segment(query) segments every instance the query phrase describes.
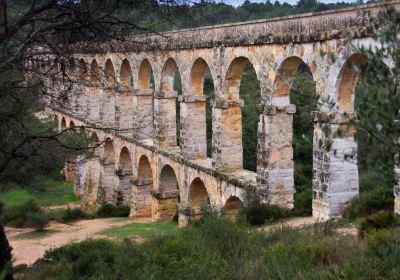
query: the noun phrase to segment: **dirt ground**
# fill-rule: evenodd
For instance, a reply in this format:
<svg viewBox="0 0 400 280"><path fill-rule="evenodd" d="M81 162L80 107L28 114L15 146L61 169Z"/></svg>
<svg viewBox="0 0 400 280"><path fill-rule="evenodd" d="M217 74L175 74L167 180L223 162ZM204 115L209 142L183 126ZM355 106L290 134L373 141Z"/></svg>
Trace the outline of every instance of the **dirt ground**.
<svg viewBox="0 0 400 280"><path fill-rule="evenodd" d="M35 229L26 229L6 227L6 234L13 249L14 265L24 264L31 265L41 257L42 257L47 249L59 247L71 242L76 242L95 237L97 233L106 229L114 227L118 227L132 223L147 223L151 221L149 218L137 219L122 219L109 218L105 219L82 220L71 224L64 224L57 222L51 222L44 233L38 233L33 230Z"/></svg>

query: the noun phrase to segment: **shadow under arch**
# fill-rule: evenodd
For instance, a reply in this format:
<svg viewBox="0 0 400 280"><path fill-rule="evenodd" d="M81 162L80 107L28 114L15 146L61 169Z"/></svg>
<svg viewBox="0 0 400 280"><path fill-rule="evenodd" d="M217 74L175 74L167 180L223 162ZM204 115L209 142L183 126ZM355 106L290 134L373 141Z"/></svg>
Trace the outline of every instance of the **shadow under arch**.
<svg viewBox="0 0 400 280"><path fill-rule="evenodd" d="M159 178L159 183L158 192L153 194L152 213L152 218L161 221L165 221L172 220L177 218L178 205L180 202L180 195L178 181L174 170L171 166L167 164L161 170Z"/></svg>
<svg viewBox="0 0 400 280"><path fill-rule="evenodd" d="M132 75L132 70L129 62L128 59L124 59L122 62L120 70L120 84L126 87L131 87L133 86Z"/></svg>
<svg viewBox="0 0 400 280"><path fill-rule="evenodd" d="M63 117L62 116L61 123L61 130L65 130L67 127L66 119Z"/></svg>
<svg viewBox="0 0 400 280"><path fill-rule="evenodd" d="M120 152L119 163L119 167L116 173L117 173L119 181L118 187L115 191L115 195L114 199L116 206L122 205L131 206L132 198L132 188L133 170L131 156L129 151L127 147L123 147Z"/></svg>
<svg viewBox="0 0 400 280"><path fill-rule="evenodd" d="M154 84L153 69L148 59L144 59L141 63L139 67L138 76L138 89L143 90L150 89L154 89Z"/></svg>
<svg viewBox="0 0 400 280"><path fill-rule="evenodd" d="M205 207L210 206L210 201L208 193L205 185L203 181L198 177L192 181L192 182L189 188L188 198L187 201L187 205L189 209L190 219L192 222L201 219L202 215L202 207Z"/></svg>
<svg viewBox="0 0 400 280"><path fill-rule="evenodd" d="M241 209L242 207L243 209L243 202L238 197L234 196L230 196L227 200L223 208L223 213L225 218L232 220L236 220L238 216Z"/></svg>
<svg viewBox="0 0 400 280"><path fill-rule="evenodd" d="M104 143L104 147L103 158L100 160L102 164L102 177L97 198L98 196L98 203L101 205L105 203L109 203L113 204L114 202L115 178L115 151L114 147L113 142L110 138L107 138Z"/></svg>
<svg viewBox="0 0 400 280"><path fill-rule="evenodd" d="M153 173L150 161L146 155L142 155L139 160L138 167L137 175L137 179L133 187L133 196L134 198L132 206L132 210L131 215L134 217L151 217L152 213L151 195L151 191L154 189L153 184Z"/></svg>

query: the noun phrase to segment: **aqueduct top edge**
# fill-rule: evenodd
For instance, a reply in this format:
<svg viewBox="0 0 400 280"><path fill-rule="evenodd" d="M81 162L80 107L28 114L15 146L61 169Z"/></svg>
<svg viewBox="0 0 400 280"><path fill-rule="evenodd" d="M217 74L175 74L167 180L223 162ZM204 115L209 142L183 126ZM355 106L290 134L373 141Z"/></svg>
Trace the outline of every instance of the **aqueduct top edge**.
<svg viewBox="0 0 400 280"><path fill-rule="evenodd" d="M364 12L369 11L372 15L376 15L378 11L386 7L390 6L398 10L400 9L400 0L393 0L379 3L366 4L347 8L295 15L258 20L217 25L177 30L149 35L126 37L124 42L90 42L90 48L87 48L87 44L82 42L74 47L75 52L85 53L122 52L149 50L200 48L212 47L220 45L232 46L266 44L277 43L298 43L311 42L339 38L343 29L351 30L354 34L354 37L367 37L371 35L373 31L361 15Z"/></svg>

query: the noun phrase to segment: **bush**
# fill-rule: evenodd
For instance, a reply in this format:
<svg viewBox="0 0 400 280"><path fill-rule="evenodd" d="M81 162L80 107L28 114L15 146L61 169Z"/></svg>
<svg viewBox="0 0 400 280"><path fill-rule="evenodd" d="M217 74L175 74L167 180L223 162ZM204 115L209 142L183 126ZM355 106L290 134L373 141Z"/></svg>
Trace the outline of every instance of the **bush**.
<svg viewBox="0 0 400 280"><path fill-rule="evenodd" d="M97 211L96 216L103 218L112 217L128 217L130 213L130 207L128 206L115 206L111 204L104 204L106 205L102 205Z"/></svg>
<svg viewBox="0 0 400 280"><path fill-rule="evenodd" d="M372 190L372 191L360 193L358 197L353 198L349 203L347 208L344 211L343 215L345 218L352 219L365 216L370 215L381 210L392 210L394 206L393 204L394 202L392 189L379 187Z"/></svg>
<svg viewBox="0 0 400 280"><path fill-rule="evenodd" d="M393 257L398 260L400 257L400 238L398 234L392 230L377 230L365 236L368 248L371 253L380 257L384 257L390 255L394 255Z"/></svg>
<svg viewBox="0 0 400 280"><path fill-rule="evenodd" d="M362 193L365 192L369 192L376 189L386 189L390 183L386 182L382 176L382 175L377 172L365 171L360 174L359 181L360 192Z"/></svg>
<svg viewBox="0 0 400 280"><path fill-rule="evenodd" d="M39 230L43 230L43 229L47 224L49 220L49 216L46 214L44 212L34 200L30 200L25 203L8 207L5 208L3 213L1 217L2 222L7 225L17 227L34 227Z"/></svg>
<svg viewBox="0 0 400 280"><path fill-rule="evenodd" d="M295 195L294 206L294 213L295 215L304 216L308 216L312 215L312 188L308 188L303 191L298 193Z"/></svg>
<svg viewBox="0 0 400 280"><path fill-rule="evenodd" d="M68 207L65 211L61 217L61 220L64 222L69 222L74 221L80 219L84 219L89 218L89 215L79 208L74 208L72 209Z"/></svg>
<svg viewBox="0 0 400 280"><path fill-rule="evenodd" d="M253 189L247 189L245 195L245 206L240 210L239 217L240 220L244 220L251 225L260 225L276 221L276 220L290 216L290 211L279 207L275 205L266 204L261 202L258 193Z"/></svg>
<svg viewBox="0 0 400 280"><path fill-rule="evenodd" d="M35 212L33 213L28 213L27 215L26 226L30 227L34 227L37 231L43 231L46 226L47 226L50 219L49 215L43 212Z"/></svg>
<svg viewBox="0 0 400 280"><path fill-rule="evenodd" d="M377 230L382 229L387 229L394 226L397 222L397 218L393 212L394 211L384 211L359 219L359 234L362 238L366 233L370 233Z"/></svg>

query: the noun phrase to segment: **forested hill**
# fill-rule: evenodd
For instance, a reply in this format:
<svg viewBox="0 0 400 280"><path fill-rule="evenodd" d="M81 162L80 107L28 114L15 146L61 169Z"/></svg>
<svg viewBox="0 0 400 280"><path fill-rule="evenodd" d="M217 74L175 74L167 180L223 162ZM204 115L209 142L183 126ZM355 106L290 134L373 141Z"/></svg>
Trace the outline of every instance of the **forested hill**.
<svg viewBox="0 0 400 280"><path fill-rule="evenodd" d="M159 5L154 1L148 11L156 12L143 15L135 15L136 18L140 18L141 25L153 30L160 31L164 31L203 26L254 20L271 18L304 13L324 11L348 7L355 5L355 3L340 2L327 4L314 0L299 0L294 6L287 3L274 2L267 0L263 3L253 3L247 0L241 6L235 7L231 5L219 2L207 1L192 5L179 5L173 6ZM132 10L124 10L125 16L130 17L136 13ZM358 1L357 4L362 4L378 1ZM152 14L151 18L147 15Z"/></svg>

